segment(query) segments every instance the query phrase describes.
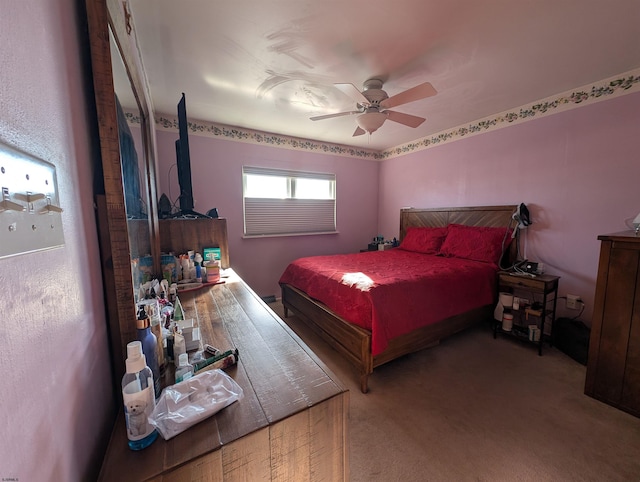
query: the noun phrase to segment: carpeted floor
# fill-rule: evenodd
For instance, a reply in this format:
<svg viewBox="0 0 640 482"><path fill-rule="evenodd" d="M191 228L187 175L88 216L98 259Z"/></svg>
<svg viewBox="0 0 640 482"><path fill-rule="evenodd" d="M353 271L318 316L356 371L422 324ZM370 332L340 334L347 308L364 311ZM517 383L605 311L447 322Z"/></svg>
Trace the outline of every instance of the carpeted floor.
<svg viewBox="0 0 640 482"><path fill-rule="evenodd" d="M640 420L583 394L586 368L556 349L546 347L541 358L533 346L508 338L494 339L488 325L468 330L444 341L438 346L402 358L376 369L369 380L370 393L360 393L356 372L327 344L315 336L292 314L285 320L350 390L350 468L353 481L640 481ZM269 305L284 320L282 306L278 301Z"/></svg>

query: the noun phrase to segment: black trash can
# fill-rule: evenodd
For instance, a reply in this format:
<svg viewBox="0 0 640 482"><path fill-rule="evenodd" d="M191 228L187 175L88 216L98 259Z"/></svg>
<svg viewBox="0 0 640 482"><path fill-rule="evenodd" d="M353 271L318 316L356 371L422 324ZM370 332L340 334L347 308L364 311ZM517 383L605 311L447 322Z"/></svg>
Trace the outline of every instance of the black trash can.
<svg viewBox="0 0 640 482"><path fill-rule="evenodd" d="M554 322L553 335L553 342L556 347L575 360L583 365L587 365L590 330L584 323L578 320L574 320L569 318L559 318Z"/></svg>

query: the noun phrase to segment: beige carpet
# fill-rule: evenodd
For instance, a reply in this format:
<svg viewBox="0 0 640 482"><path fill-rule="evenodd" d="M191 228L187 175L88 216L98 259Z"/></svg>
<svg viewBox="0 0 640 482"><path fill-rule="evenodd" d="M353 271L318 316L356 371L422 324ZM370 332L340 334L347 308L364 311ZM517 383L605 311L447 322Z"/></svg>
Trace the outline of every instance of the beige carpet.
<svg viewBox="0 0 640 482"><path fill-rule="evenodd" d="M640 481L640 419L588 397L583 393L586 368L555 348L546 347L541 358L533 346L503 337L494 340L488 325L469 330L443 341L439 346L407 356L376 369L369 381L370 393L360 393L356 372L327 344L318 338L290 313L286 321L350 390L350 463L351 481ZM283 318L280 301L269 305Z"/></svg>

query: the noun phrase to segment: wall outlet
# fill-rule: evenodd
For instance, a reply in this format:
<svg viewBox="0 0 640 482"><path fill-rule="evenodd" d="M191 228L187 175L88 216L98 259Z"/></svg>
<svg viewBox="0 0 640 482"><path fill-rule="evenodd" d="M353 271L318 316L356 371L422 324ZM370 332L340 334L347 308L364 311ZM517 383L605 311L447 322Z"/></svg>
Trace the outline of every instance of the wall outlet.
<svg viewBox="0 0 640 482"><path fill-rule="evenodd" d="M567 294L567 296L566 305L568 309L579 309L579 303L581 302L580 297L581 296L577 295Z"/></svg>

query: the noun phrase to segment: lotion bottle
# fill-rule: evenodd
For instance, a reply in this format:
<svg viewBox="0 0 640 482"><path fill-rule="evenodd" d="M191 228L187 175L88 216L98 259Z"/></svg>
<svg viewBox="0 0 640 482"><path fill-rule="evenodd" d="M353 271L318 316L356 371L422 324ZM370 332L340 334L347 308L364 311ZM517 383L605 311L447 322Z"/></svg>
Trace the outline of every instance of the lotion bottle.
<svg viewBox="0 0 640 482"><path fill-rule="evenodd" d="M186 354L186 342L181 330L176 325L174 328L173 337L174 341L173 342L173 357L175 366L178 367L179 365L179 358L181 354Z"/></svg>
<svg viewBox="0 0 640 482"><path fill-rule="evenodd" d="M152 444L156 439L158 434L154 427L149 423L148 418L155 407L154 386L152 370L147 366L145 356L142 350L142 345L140 341L134 341L127 344L126 372L122 380L122 392L124 405L125 419L127 430L128 444L131 450L141 450Z"/></svg>
<svg viewBox="0 0 640 482"><path fill-rule="evenodd" d="M156 356L160 377L164 372L165 368L164 347L162 331L161 314L159 311L159 304L156 305L149 318L151 332L155 336L157 343L156 352Z"/></svg>

